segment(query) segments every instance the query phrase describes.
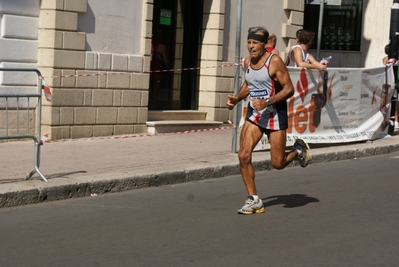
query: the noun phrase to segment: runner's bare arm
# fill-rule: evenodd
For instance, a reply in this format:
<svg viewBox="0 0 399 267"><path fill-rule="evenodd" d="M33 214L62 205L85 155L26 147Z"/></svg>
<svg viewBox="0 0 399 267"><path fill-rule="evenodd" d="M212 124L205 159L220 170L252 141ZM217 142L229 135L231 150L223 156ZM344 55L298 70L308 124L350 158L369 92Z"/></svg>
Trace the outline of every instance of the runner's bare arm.
<svg viewBox="0 0 399 267"><path fill-rule="evenodd" d="M249 91L247 82L245 80L244 82L240 89L236 95L230 95L228 96L227 105L228 109L233 109L236 104L240 101L245 98L249 95ZM243 63L244 65L244 69L247 69L249 62L249 57L246 57Z"/></svg>
<svg viewBox="0 0 399 267"><path fill-rule="evenodd" d="M280 102L285 101L289 98L294 95L294 88L290 77L287 68L282 60L279 56L273 56L270 66L270 74L273 79L278 81L281 85L282 86L282 90L271 98L270 98L272 103L274 104Z"/></svg>
<svg viewBox="0 0 399 267"><path fill-rule="evenodd" d="M244 82L239 91L236 95L230 95L228 96L227 105L228 109L233 109L236 104L240 101L245 98L249 95L249 91L248 87L247 82Z"/></svg>
<svg viewBox="0 0 399 267"><path fill-rule="evenodd" d="M308 58L310 63L303 61L302 56L302 52L300 48L299 47L297 47L292 50L293 55L293 59L296 63L298 67L309 69L317 69L323 71L327 68L327 66L315 60L314 57L310 54Z"/></svg>

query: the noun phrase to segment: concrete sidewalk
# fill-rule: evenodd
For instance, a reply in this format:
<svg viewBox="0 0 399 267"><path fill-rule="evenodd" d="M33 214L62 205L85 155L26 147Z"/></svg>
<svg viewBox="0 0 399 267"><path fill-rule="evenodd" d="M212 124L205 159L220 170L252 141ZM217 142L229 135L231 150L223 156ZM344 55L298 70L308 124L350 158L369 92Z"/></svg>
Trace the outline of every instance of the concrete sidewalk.
<svg viewBox="0 0 399 267"><path fill-rule="evenodd" d="M1 170L0 181L0 207L6 207L57 200L130 190L141 188L213 178L239 174L237 153L231 153L232 141L232 131L228 126L217 130L198 131L190 133L180 133L149 136L136 136L99 138L72 140L46 143L41 147L40 170L48 180L48 183L43 182L37 173L30 179L25 181L25 176L34 169L34 146L33 141L16 141L0 143L1 158L0 163ZM350 159L399 151L399 136L395 135L372 141L326 146L314 146L310 145L313 158L312 163L316 163ZM269 153L265 151L254 152L253 159L256 171L271 169ZM292 166L300 166L295 162Z"/></svg>

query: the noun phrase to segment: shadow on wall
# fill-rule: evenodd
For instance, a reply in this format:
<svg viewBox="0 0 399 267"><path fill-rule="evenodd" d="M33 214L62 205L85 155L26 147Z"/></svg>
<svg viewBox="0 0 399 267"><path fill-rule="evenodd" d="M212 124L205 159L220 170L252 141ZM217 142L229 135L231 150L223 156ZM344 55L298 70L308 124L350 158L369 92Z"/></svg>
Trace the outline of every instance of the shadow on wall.
<svg viewBox="0 0 399 267"><path fill-rule="evenodd" d="M94 34L95 32L96 25L95 24L95 16L93 11L89 3L88 4L86 13L78 15L78 22L79 20L78 27L78 32L84 32L87 34L89 33ZM86 39L85 51L92 51L92 50L90 46L88 43L87 39ZM84 29L80 29L79 27L80 25L84 25L85 28Z"/></svg>
<svg viewBox="0 0 399 267"><path fill-rule="evenodd" d="M231 2L233 1L226 1L225 6L225 12L224 27L223 38L224 42L223 43L225 47L231 47L235 47L235 45L233 46L230 44L230 40L229 36L234 34L230 31L236 30L231 28L232 24L228 23L229 20L227 18L232 16L232 14L228 14L231 12ZM223 59L227 59L228 57L228 49L223 49L223 53L222 57ZM236 36L235 32L234 35L235 36Z"/></svg>
<svg viewBox="0 0 399 267"><path fill-rule="evenodd" d="M211 5L212 1L204 1L203 8L203 10L202 14L210 14L211 12L211 8L210 3ZM208 25L209 19L209 15L207 16L203 16L203 25ZM203 42L203 33L201 36L200 44L204 43ZM226 1L226 6L229 5L230 5L230 1ZM226 31L223 33L226 34Z"/></svg>
<svg viewBox="0 0 399 267"><path fill-rule="evenodd" d="M365 15L368 7L369 1L370 0L364 0L363 3L364 7L363 5L362 22L362 33L361 50L361 54L362 54L360 62L361 66L364 67L366 62L367 53L372 51L369 51L370 47L371 40L370 39L366 39L364 35L365 29L364 24L365 26L365 19L366 21ZM389 36L389 28L388 26L387 32L387 36ZM381 51L383 51L383 48L381 48Z"/></svg>

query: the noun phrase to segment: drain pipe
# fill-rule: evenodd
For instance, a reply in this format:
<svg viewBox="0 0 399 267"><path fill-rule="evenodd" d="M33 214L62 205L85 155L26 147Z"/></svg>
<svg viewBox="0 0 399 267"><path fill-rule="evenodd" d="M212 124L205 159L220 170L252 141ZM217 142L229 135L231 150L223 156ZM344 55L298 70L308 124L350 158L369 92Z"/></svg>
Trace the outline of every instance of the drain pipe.
<svg viewBox="0 0 399 267"><path fill-rule="evenodd" d="M324 4L324 0L321 0L320 2L319 19L318 31L317 40L317 49L316 60L320 61L320 49L321 45L322 27L323 22Z"/></svg>
<svg viewBox="0 0 399 267"><path fill-rule="evenodd" d="M242 0L237 0L237 8L236 31L236 41L235 62L236 66L235 66L234 89L234 94L237 94L240 88L240 80L239 75L241 70L241 66L239 65L240 61L241 38L241 32L242 10ZM238 117L238 105L236 105L233 110L233 124L236 126L232 128L232 143L231 152L236 154L237 150L237 139Z"/></svg>

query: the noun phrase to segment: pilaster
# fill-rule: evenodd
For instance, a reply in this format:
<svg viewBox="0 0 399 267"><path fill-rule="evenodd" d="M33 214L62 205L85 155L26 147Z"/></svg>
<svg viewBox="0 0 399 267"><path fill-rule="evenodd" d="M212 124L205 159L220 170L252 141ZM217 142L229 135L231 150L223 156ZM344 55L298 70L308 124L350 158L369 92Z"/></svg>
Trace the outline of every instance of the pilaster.
<svg viewBox="0 0 399 267"><path fill-rule="evenodd" d="M229 71L223 71L222 65L229 64L229 62L223 62L223 38L224 26L225 0L204 0L204 12L203 16L206 23L203 26L203 34L201 52L199 94L199 110L206 111L207 113L206 120L219 120L223 121L227 116L223 117L221 110L225 110L226 93L225 90L231 89L233 78ZM234 62L230 62L230 64L234 64Z"/></svg>

